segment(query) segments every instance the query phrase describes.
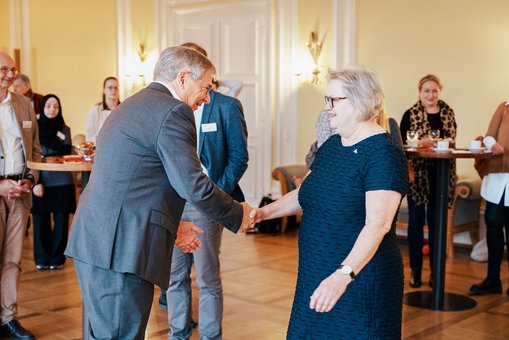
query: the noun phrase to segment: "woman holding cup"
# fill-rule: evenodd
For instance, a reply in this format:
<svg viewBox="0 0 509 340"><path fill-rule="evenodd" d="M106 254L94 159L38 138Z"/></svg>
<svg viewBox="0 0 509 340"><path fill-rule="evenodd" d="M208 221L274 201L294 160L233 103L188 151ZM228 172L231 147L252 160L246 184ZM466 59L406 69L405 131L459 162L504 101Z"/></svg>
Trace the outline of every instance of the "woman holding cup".
<svg viewBox="0 0 509 340"><path fill-rule="evenodd" d="M433 270L433 248L436 222L435 211L436 203L437 171L435 162L429 159L410 157L409 161L415 175L415 180L410 186L407 198L409 214L408 237L410 264L412 271L410 281L410 287L420 287L422 283L421 276L423 258L422 249L424 241L423 228L427 221L429 233L430 261L430 269ZM404 113L400 125L401 135L405 138L404 143L413 147L412 142L407 140L407 131L413 131L421 137L416 146L425 147L433 147L439 136L453 142L456 137L456 124L454 112L450 106L438 97L443 87L439 78L429 73L418 82L419 100ZM456 179L455 170L455 162L451 159L451 168L449 176L449 196L451 199ZM453 203L450 198L449 207ZM432 286L431 275L429 285Z"/></svg>

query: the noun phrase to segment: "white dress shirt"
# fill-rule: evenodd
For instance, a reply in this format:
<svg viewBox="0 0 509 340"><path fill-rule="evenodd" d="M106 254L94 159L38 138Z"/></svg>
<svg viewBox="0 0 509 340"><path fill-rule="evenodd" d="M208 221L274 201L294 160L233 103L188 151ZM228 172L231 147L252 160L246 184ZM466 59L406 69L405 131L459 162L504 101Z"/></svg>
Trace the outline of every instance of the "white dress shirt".
<svg viewBox="0 0 509 340"><path fill-rule="evenodd" d="M4 159L4 168L0 170L0 175L15 175L22 174L25 167L25 162L20 128L11 101L11 95L9 91L7 96L0 104L0 137L2 152Z"/></svg>
<svg viewBox="0 0 509 340"><path fill-rule="evenodd" d="M487 201L495 204L499 204L501 200L502 196L505 190L505 195L503 205L507 207L509 206L509 173L492 173L485 176L482 181L481 190L481 196ZM491 148L496 142L495 138L491 136L488 136L483 139L484 144L489 151Z"/></svg>

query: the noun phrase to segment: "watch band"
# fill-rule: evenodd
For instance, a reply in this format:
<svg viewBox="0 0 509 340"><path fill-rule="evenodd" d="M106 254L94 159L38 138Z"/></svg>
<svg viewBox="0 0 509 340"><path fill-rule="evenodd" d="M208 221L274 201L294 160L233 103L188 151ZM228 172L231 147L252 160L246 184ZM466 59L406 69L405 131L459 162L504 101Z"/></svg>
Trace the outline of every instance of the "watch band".
<svg viewBox="0 0 509 340"><path fill-rule="evenodd" d="M356 277L356 275L353 271L351 267L348 265L341 264L339 267L340 271L345 275L349 275L350 276L352 281L354 281Z"/></svg>

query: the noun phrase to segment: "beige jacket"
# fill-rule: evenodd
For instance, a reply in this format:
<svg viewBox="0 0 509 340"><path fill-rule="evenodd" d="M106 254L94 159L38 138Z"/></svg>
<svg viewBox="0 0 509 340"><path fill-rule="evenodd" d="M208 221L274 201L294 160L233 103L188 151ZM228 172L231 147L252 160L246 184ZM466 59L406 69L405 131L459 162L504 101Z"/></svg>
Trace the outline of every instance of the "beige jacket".
<svg viewBox="0 0 509 340"><path fill-rule="evenodd" d="M491 120L487 131L486 136L494 137L496 141L504 147L504 154L494 156L488 159L487 166L484 167L482 174L483 176L492 173L509 173L509 102L503 102L498 107Z"/></svg>

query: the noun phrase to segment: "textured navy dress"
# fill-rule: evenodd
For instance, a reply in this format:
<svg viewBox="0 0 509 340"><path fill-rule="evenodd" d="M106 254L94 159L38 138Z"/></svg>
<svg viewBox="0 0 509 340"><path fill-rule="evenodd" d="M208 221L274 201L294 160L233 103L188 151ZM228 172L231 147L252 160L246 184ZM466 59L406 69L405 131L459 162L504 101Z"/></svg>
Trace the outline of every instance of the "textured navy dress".
<svg viewBox="0 0 509 340"><path fill-rule="evenodd" d="M367 191L382 190L392 190L406 195L408 184L408 176L405 156L399 147L393 144L388 134L377 134L349 147L342 146L339 135L332 136L320 147L311 168L311 172L300 188L299 201L303 209L303 217L299 240L299 269L296 290L287 337L291 339L399 339L401 335L401 326L403 291L403 264L395 233L395 226L386 234L375 255L357 276L331 311L326 313L319 313L309 308L310 297L321 282L336 270L350 252L365 222L365 195Z"/></svg>

